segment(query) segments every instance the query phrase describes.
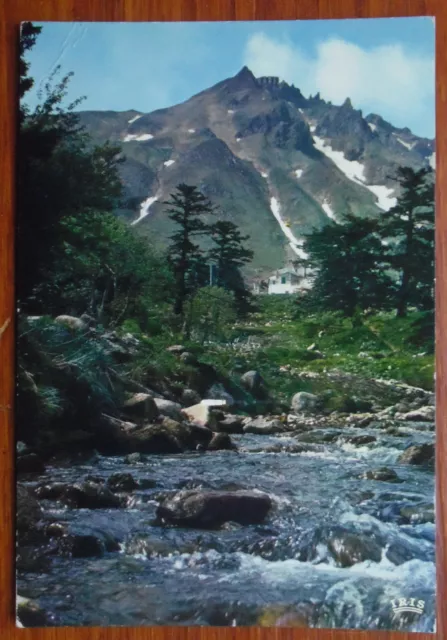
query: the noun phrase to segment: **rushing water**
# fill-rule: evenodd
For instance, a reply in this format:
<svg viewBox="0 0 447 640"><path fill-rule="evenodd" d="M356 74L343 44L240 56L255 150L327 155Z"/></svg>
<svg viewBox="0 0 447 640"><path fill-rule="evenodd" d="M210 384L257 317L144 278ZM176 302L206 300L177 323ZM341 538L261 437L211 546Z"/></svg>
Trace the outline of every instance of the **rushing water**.
<svg viewBox="0 0 447 640"><path fill-rule="evenodd" d="M400 516L401 507L433 503L433 473L423 468L396 464L400 452L411 443L432 442L433 435L424 424L409 424L406 437L394 437L377 430L343 430L343 434L331 444L311 444L305 453L265 453L265 449L275 444L296 444L297 438L249 435L232 436L240 452L195 453L172 456L147 456L142 463L128 465L122 457L101 457L47 467L46 473L37 479L29 477L29 486L46 481L75 482L91 473L105 479L114 472L129 472L146 487L132 492L126 509L67 509L54 502L42 501L45 511L60 522L67 522L72 532L116 538L121 549L98 558L52 557L46 566L18 575L18 593L37 600L58 625L241 625L272 624L375 629L389 628L433 632L435 603L434 524L420 519L405 525ZM264 525L244 527L231 523L216 531L162 527L154 520L158 500L185 487L225 489L250 488L270 493L275 506ZM337 527L381 544L381 560L366 560L344 568L337 566L327 546L327 532ZM423 614L394 614L390 603L394 598L413 598L426 601ZM404 481L399 484L359 479L361 472L387 465ZM368 446L356 447L344 440L350 434L373 433L378 440Z"/></svg>

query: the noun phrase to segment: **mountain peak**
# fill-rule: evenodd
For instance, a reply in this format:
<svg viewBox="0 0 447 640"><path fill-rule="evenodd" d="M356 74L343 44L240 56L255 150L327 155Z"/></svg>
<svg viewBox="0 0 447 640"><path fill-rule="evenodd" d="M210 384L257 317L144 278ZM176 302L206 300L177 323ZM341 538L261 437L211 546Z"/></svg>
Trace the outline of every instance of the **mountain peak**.
<svg viewBox="0 0 447 640"><path fill-rule="evenodd" d="M348 109L353 109L353 106L350 98L348 96L341 107Z"/></svg>
<svg viewBox="0 0 447 640"><path fill-rule="evenodd" d="M257 82L255 77L251 71L247 66L244 66L234 77L230 79L230 83L238 88L245 88L245 87L249 88L257 86Z"/></svg>

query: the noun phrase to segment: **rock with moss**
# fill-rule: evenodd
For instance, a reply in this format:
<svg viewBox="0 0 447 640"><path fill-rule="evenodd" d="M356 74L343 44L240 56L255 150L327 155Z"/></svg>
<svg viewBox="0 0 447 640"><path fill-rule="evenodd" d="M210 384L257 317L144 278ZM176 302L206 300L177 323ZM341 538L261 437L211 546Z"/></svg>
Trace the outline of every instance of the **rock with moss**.
<svg viewBox="0 0 447 640"><path fill-rule="evenodd" d="M315 413L320 407L320 399L315 395L310 393L304 392L297 392L293 397L291 403L291 408L292 412L296 414L304 413Z"/></svg>

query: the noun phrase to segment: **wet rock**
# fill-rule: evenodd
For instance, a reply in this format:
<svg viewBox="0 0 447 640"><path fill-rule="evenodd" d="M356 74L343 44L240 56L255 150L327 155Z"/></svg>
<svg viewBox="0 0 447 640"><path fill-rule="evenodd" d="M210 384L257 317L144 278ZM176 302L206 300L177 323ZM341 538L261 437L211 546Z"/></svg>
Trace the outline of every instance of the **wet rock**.
<svg viewBox="0 0 447 640"><path fill-rule="evenodd" d="M435 407L431 406L425 406L420 408L403 414L401 413L396 413L394 418L401 420L419 422L434 422L435 418Z"/></svg>
<svg viewBox="0 0 447 640"><path fill-rule="evenodd" d="M360 435L350 436L346 437L346 442L350 443L356 446L363 446L377 441L377 438L375 436L366 434L362 434Z"/></svg>
<svg viewBox="0 0 447 640"><path fill-rule="evenodd" d="M311 393L303 392L297 392L293 397L291 403L291 408L294 413L313 413L317 411L319 407L320 403L319 397Z"/></svg>
<svg viewBox="0 0 447 640"><path fill-rule="evenodd" d="M309 450L308 448L302 445L297 444L293 444L287 443L288 444L283 444L277 443L279 444L274 444L267 447L262 450L267 453L301 453Z"/></svg>
<svg viewBox="0 0 447 640"><path fill-rule="evenodd" d="M421 444L419 445L411 445L402 453L398 460L398 462L402 464L419 465L433 465L435 457L435 449L434 444Z"/></svg>
<svg viewBox="0 0 447 640"><path fill-rule="evenodd" d="M163 416L165 416L177 421L181 422L183 418L182 413L182 406L179 404L172 401L159 398L154 398L154 401L160 414Z"/></svg>
<svg viewBox="0 0 447 640"><path fill-rule="evenodd" d="M401 518L403 523L408 524L421 524L429 522L434 524L435 520L435 512L433 504L418 504L420 505L404 506L400 511Z"/></svg>
<svg viewBox="0 0 447 640"><path fill-rule="evenodd" d="M212 438L207 448L208 451L227 450L237 450L237 446L233 442L228 434L224 433L215 433Z"/></svg>
<svg viewBox="0 0 447 640"><path fill-rule="evenodd" d="M181 403L187 407L195 405L201 403L201 398L199 394L195 390L188 388L184 388L181 395L180 399Z"/></svg>
<svg viewBox="0 0 447 640"><path fill-rule="evenodd" d="M21 625L26 628L29 627L44 627L51 626L51 618L37 603L32 600L17 595L16 600L16 610L17 618Z"/></svg>
<svg viewBox="0 0 447 640"><path fill-rule="evenodd" d="M382 554L381 546L371 538L365 535L361 535L338 528L330 535L328 542L328 549L339 567L350 567L357 563L369 560L376 562L380 562Z"/></svg>
<svg viewBox="0 0 447 640"><path fill-rule="evenodd" d="M299 434L295 437L300 441L310 443L321 444L334 443L342 435L342 431L327 431L316 429L309 432Z"/></svg>
<svg viewBox="0 0 447 640"><path fill-rule="evenodd" d="M104 547L101 541L95 535L73 535L70 540L71 544L71 554L73 558L101 557L104 553Z"/></svg>
<svg viewBox="0 0 447 640"><path fill-rule="evenodd" d="M43 462L39 456L35 453L26 453L17 457L16 462L16 469L17 473L41 473L45 472L45 466Z"/></svg>
<svg viewBox="0 0 447 640"><path fill-rule="evenodd" d="M248 391L256 398L261 400L266 398L268 394L265 382L261 375L258 371L252 370L245 373L241 376L241 383L244 388Z"/></svg>
<svg viewBox="0 0 447 640"><path fill-rule="evenodd" d="M16 527L19 532L25 532L35 527L43 515L41 508L37 500L23 484L18 483L16 489Z"/></svg>
<svg viewBox="0 0 447 640"><path fill-rule="evenodd" d="M130 465L135 465L140 464L144 462L144 458L141 453L137 452L133 452L135 453L128 454L125 458L125 462Z"/></svg>
<svg viewBox="0 0 447 640"><path fill-rule="evenodd" d="M243 429L244 433L251 433L263 435L269 435L284 432L286 429L285 425L278 419L271 418L257 417L244 425Z"/></svg>
<svg viewBox="0 0 447 640"><path fill-rule="evenodd" d="M209 388L206 394L206 398L224 400L226 405L229 407L233 406L235 403L233 396L229 393L226 390L222 384L216 382Z"/></svg>
<svg viewBox="0 0 447 640"><path fill-rule="evenodd" d="M386 467L381 468L367 471L359 477L365 479L377 481L392 482L402 482L395 471Z"/></svg>
<svg viewBox="0 0 447 640"><path fill-rule="evenodd" d="M48 525L45 530L46 535L51 538L60 538L64 537L67 533L67 529L65 524L54 522Z"/></svg>
<svg viewBox="0 0 447 640"><path fill-rule="evenodd" d="M229 414L225 414L222 418L217 420L217 423L214 429L219 432L228 433L238 434L243 433L243 420L240 416Z"/></svg>
<svg viewBox="0 0 447 640"><path fill-rule="evenodd" d="M173 525L209 529L218 528L226 522L236 522L242 525L258 524L263 522L272 506L272 500L268 494L252 491L237 491L233 492L215 491L186 491L180 493L160 504L157 510L157 515L162 521Z"/></svg>
<svg viewBox="0 0 447 640"><path fill-rule="evenodd" d="M113 492L129 492L135 489L139 486L138 484L130 473L114 473L108 478L107 483L107 487Z"/></svg>
<svg viewBox="0 0 447 640"><path fill-rule="evenodd" d="M106 487L102 484L90 481L86 481L72 485L68 485L63 497L64 501L76 508L98 509L107 508L119 508L123 504L120 498L116 496Z"/></svg>
<svg viewBox="0 0 447 640"><path fill-rule="evenodd" d="M53 500L57 500L61 499L64 495L67 488L67 484L58 482L54 483L46 483L37 487L34 492L37 498L42 499Z"/></svg>
<svg viewBox="0 0 447 640"><path fill-rule="evenodd" d="M160 413L154 398L148 394L144 393L136 393L124 403L123 410L128 417L140 421L150 422L156 419Z"/></svg>

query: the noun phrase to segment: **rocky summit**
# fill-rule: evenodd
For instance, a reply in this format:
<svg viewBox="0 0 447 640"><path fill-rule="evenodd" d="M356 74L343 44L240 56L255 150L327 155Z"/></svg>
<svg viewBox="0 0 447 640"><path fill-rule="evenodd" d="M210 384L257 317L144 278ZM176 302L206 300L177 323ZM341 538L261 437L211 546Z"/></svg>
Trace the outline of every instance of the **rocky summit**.
<svg viewBox="0 0 447 640"><path fill-rule="evenodd" d="M364 115L354 108L349 98L339 107L317 96L305 97L299 89L274 77L257 77L245 66L239 73L192 97L183 103L149 113L101 111L80 112L81 122L96 142L110 141L122 148L121 176L125 189L125 201L118 213L161 245L173 230L164 203L180 182L195 185L216 204L220 218L234 221L249 238L255 254L252 268L260 273L282 266L285 259L301 255L300 246L303 235L332 221L341 222L345 215L378 216L393 206L397 193L394 177L399 166L409 166L415 169L435 164L434 140L417 137L407 128L397 128L376 114Z"/></svg>

